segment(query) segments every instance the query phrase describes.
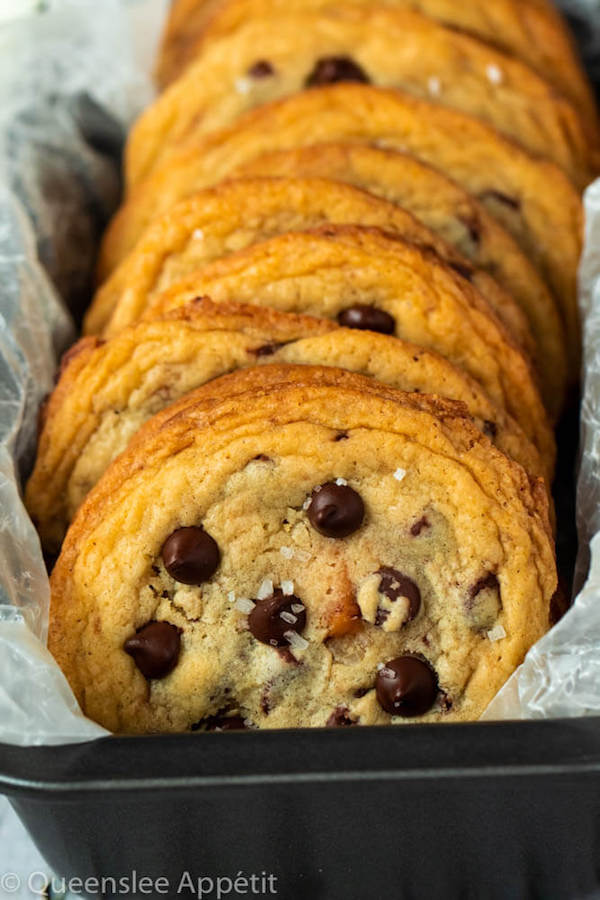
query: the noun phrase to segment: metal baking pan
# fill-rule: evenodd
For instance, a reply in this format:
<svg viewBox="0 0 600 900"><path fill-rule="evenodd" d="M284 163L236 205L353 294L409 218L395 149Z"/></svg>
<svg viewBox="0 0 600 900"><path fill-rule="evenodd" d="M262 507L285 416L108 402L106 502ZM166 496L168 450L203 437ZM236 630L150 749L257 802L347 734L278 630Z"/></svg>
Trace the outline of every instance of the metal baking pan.
<svg viewBox="0 0 600 900"><path fill-rule="evenodd" d="M65 878L109 878L102 896L92 883L92 896L210 897L225 896L277 896L290 900L349 900L484 898L490 900L600 897L600 718L548 721L358 729L231 733L106 739L81 745L27 749L0 745L0 790L6 792L48 863ZM246 893L228 888L236 879Z"/></svg>

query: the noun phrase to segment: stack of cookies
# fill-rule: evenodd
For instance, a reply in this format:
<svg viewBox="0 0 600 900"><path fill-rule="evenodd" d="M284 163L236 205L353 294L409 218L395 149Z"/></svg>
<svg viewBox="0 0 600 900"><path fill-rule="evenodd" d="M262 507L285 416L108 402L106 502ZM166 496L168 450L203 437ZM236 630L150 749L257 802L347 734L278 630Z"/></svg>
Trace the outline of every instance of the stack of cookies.
<svg viewBox="0 0 600 900"><path fill-rule="evenodd" d="M593 99L560 16L546 0L342 0L175 0L156 69L162 93L133 126L125 156L126 194L101 246L96 293L85 320L85 335L64 357L56 389L42 411L38 456L25 496L47 554L55 554L49 644L86 714L117 733L382 724L476 719L550 623L551 601L557 587L551 490L556 456L554 427L579 372L576 276L582 236L581 190L596 174L599 122Z"/></svg>

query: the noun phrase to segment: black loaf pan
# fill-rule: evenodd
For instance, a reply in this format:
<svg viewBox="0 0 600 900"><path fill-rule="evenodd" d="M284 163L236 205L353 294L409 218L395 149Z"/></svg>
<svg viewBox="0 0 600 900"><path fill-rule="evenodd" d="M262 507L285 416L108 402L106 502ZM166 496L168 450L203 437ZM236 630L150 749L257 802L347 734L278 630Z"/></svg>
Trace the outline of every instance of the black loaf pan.
<svg viewBox="0 0 600 900"><path fill-rule="evenodd" d="M222 896L276 896L289 900L531 900L600 899L600 716L583 719L384 728L330 729L110 738L77 745L23 748L0 744L0 792L5 793L48 863L61 878L116 879L105 883L104 897L194 897L199 878L202 897L218 897L218 879L241 879L235 888L221 880ZM556 500L561 527L557 548L565 582L571 578L575 549L573 484L578 407L574 403L560 430ZM114 133L101 110L80 97L75 114L84 137L97 152L116 155ZM588 50L585 24L573 22L584 51ZM158 884L154 892L142 876Z"/></svg>

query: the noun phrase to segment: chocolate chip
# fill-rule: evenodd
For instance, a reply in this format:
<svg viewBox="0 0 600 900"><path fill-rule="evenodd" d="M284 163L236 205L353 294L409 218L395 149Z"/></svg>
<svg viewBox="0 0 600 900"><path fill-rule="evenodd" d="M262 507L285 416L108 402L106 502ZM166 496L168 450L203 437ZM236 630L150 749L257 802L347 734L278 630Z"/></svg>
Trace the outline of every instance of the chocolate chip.
<svg viewBox="0 0 600 900"><path fill-rule="evenodd" d="M328 718L326 725L328 727L344 727L356 725L356 721L350 717L348 709L349 708L340 706L335 709Z"/></svg>
<svg viewBox="0 0 600 900"><path fill-rule="evenodd" d="M365 514L364 504L359 494L347 485L340 485L334 482L328 482L313 492L311 501L307 511L309 520L315 529L325 536L333 538L343 538L354 532L361 526Z"/></svg>
<svg viewBox="0 0 600 900"><path fill-rule="evenodd" d="M337 321L341 326L353 329L372 331L384 334L393 334L395 331L395 320L391 315L384 311L372 306L364 305L355 305L344 310L338 314Z"/></svg>
<svg viewBox="0 0 600 900"><path fill-rule="evenodd" d="M485 435L491 439L495 439L498 433L498 429L497 424L490 420L485 420L483 426L483 430Z"/></svg>
<svg viewBox="0 0 600 900"><path fill-rule="evenodd" d="M494 190L489 190L480 194L480 199L485 201L485 200L490 199L495 200L517 211L521 210L521 204L519 200L511 197L501 192Z"/></svg>
<svg viewBox="0 0 600 900"><path fill-rule="evenodd" d="M489 589L494 589L499 591L499 584L497 576L493 573L490 572L478 580L474 586L470 590L469 595L471 600L475 599L482 590Z"/></svg>
<svg viewBox="0 0 600 900"><path fill-rule="evenodd" d="M250 67L247 72L248 76L252 77L256 79L260 79L272 76L275 72L274 68L271 63L266 60L259 60Z"/></svg>
<svg viewBox="0 0 600 900"><path fill-rule="evenodd" d="M275 343L277 342L273 342L258 347L249 351L257 357L270 356L275 354L281 347L285 346L285 342Z"/></svg>
<svg viewBox="0 0 600 900"><path fill-rule="evenodd" d="M215 540L200 527L191 526L177 529L167 538L162 549L162 559L168 573L178 582L190 585L199 585L207 581L218 568L220 561L220 550Z"/></svg>
<svg viewBox="0 0 600 900"><path fill-rule="evenodd" d="M310 87L343 82L370 83L370 79L359 65L350 58L345 56L337 56L333 57L324 57L318 60L305 82L306 87Z"/></svg>
<svg viewBox="0 0 600 900"><path fill-rule="evenodd" d="M337 433L334 439L335 442L338 442L349 439L349 435L347 431L342 431Z"/></svg>
<svg viewBox="0 0 600 900"><path fill-rule="evenodd" d="M408 613L404 623L406 624L414 619L417 615L421 606L421 594L419 589L415 582L404 574L393 568L389 567L381 567L378 571L381 577L379 592L393 602L401 598L405 598L408 602ZM376 621L376 625L381 623Z"/></svg>
<svg viewBox="0 0 600 900"><path fill-rule="evenodd" d="M261 600L257 600L254 607L248 616L248 627L253 636L262 643L275 647L287 648L290 643L286 637L286 633L293 632L298 633L302 632L306 624L306 611L300 599L293 595L284 595L281 589L276 588L271 596Z"/></svg>
<svg viewBox="0 0 600 900"><path fill-rule="evenodd" d="M180 638L181 630L167 621L153 621L144 626L132 637L125 642L124 649L133 659L137 667L144 676L149 679L157 679L162 678L169 674L177 664L180 650Z"/></svg>
<svg viewBox="0 0 600 900"><path fill-rule="evenodd" d="M430 522L426 516L422 516L421 518L414 523L411 527L410 531L411 535L416 537L420 535L423 530L430 527Z"/></svg>
<svg viewBox="0 0 600 900"><path fill-rule="evenodd" d="M437 677L429 664L415 656L406 655L390 660L376 675L376 694L378 702L383 709L391 715L410 718L422 715L432 707L438 694Z"/></svg>

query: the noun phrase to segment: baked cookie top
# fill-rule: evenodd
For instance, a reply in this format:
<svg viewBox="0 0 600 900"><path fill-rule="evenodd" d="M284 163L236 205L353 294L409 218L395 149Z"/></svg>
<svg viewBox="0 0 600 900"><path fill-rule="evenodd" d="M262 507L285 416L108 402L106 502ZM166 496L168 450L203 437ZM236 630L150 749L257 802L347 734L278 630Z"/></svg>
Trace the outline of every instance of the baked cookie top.
<svg viewBox="0 0 600 900"><path fill-rule="evenodd" d="M264 366L213 381L150 420L89 495L69 531L51 578L52 597L49 645L87 715L117 732L179 731L215 728L215 717L233 716L248 727L319 726L334 717L364 724L477 718L533 642L546 630L556 574L543 490L474 427L460 404L398 392L352 374L329 368Z"/></svg>
<svg viewBox="0 0 600 900"><path fill-rule="evenodd" d="M536 154L560 164L578 186L588 184L596 170L591 151L593 136L588 136L582 119L574 106L525 64L464 33L448 28L412 10L342 5L333 15L322 11L295 12L289 15L253 17L223 39L208 42L183 75L145 110L130 133L126 154L126 182L130 187L140 182L157 164L168 159L171 148L179 142L231 125L246 109L316 86L343 81L370 83L390 88L399 88L482 119Z"/></svg>
<svg viewBox="0 0 600 900"><path fill-rule="evenodd" d="M197 296L206 295L217 302L229 300L331 318L360 329L387 330L400 338L437 352L465 370L482 385L486 393L513 416L540 451L550 470L556 454L553 435L530 365L478 292L434 255L404 241L387 236L376 230L350 226L327 226L314 231L283 235L219 260L158 295L146 314L150 317L185 304ZM385 326L377 320L385 312Z"/></svg>
<svg viewBox="0 0 600 900"><path fill-rule="evenodd" d="M240 167L236 175L251 176L320 177L333 178L350 183L405 208L457 250L476 267L486 271L515 298L526 316L535 341L533 359L542 378L542 393L547 408L555 418L561 411L567 380L567 362L563 326L557 304L539 273L506 230L491 216L480 202L432 167L406 154L361 144L321 144L265 154Z"/></svg>
<svg viewBox="0 0 600 900"><path fill-rule="evenodd" d="M533 354L535 346L527 320L515 301L486 272L474 272L472 266L459 253L402 208L346 184L322 179L282 179L257 178L236 180L194 195L171 208L169 212L152 224L130 253L97 293L85 321L86 330L92 333L103 329L105 334L114 334L122 327L139 318L152 295L209 261L278 233L308 228L323 223L357 223L380 227L436 252L467 279L471 279L484 294L526 353Z"/></svg>
<svg viewBox="0 0 600 900"><path fill-rule="evenodd" d="M400 92L361 84L341 84L312 89L258 108L239 118L235 126L183 145L170 159L168 165L160 166L134 191L129 205L138 206L138 215L145 225L160 210L168 209L174 197L180 197L191 171L198 188L218 183L243 164L263 153L329 141L374 143L382 147L407 151L440 169L481 200L495 218L505 226L546 277L561 305L573 366L577 366L580 339L576 287L576 276L582 241L582 213L580 196L558 166L530 155L476 119ZM101 260L101 273L106 271Z"/></svg>
<svg viewBox="0 0 600 900"><path fill-rule="evenodd" d="M217 305L205 297L172 311L167 317L130 326L108 341L85 337L66 354L58 383L46 408L35 467L26 488L26 503L47 552L58 552L68 524L82 501L112 461L127 445L128 441L148 418L204 383L241 367L276 363L330 365L362 374L407 392L433 393L463 402L476 425L487 434L495 445L521 464L532 475L548 475L538 453L516 422L486 396L478 383L437 354L385 334L340 327L330 320L280 313L275 310L225 302Z"/></svg>
<svg viewBox="0 0 600 900"><path fill-rule="evenodd" d="M521 59L572 100L587 121L597 127L597 111L593 93L575 52L573 42L558 11L549 0L495 0L484 5L477 0L466 0L460 3L447 0L378 0L377 9L416 10L443 24L483 39L490 45ZM369 0L345 0L342 6L329 0L176 0L169 15L157 68L158 80L163 86L176 78L197 55L205 41L220 38L237 30L251 19L316 10L339 14L340 9L374 7Z"/></svg>

